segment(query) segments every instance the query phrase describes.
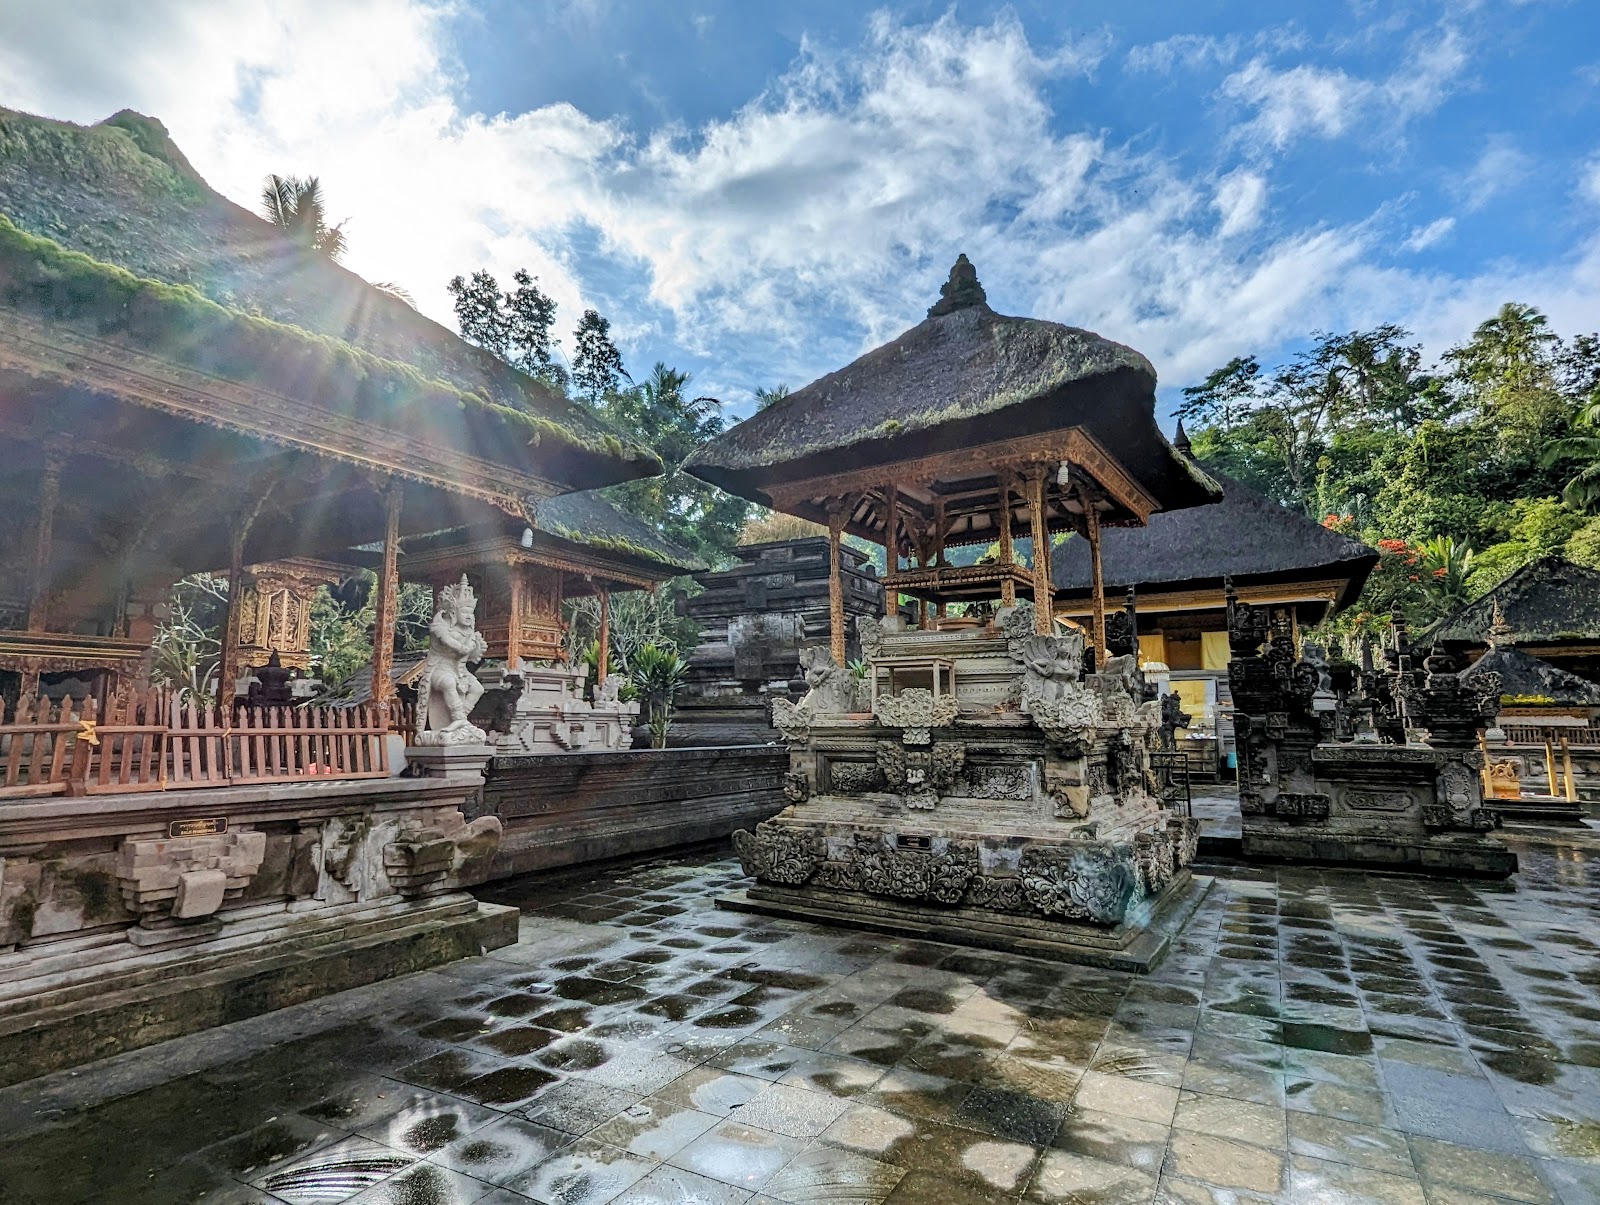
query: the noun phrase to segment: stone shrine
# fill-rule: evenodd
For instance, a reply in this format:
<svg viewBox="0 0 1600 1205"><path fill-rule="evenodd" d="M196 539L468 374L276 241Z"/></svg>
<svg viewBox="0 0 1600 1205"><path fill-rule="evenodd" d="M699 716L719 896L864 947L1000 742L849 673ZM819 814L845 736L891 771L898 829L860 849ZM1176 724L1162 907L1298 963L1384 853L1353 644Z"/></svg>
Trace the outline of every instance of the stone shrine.
<svg viewBox="0 0 1600 1205"><path fill-rule="evenodd" d="M680 600L680 611L703 626L703 641L688 658L688 670L675 702L676 715L669 741L673 746L714 746L777 742L781 738L769 720L773 699L799 700L804 693L799 661L802 650L829 644L829 545L824 536L736 547L737 565L694 575L703 592ZM883 613L883 588L867 558L853 549L841 548L841 581L846 619ZM860 645L852 637L846 648L847 661L860 657Z"/></svg>
<svg viewBox="0 0 1600 1205"><path fill-rule="evenodd" d="M1210 883L1187 870L1197 845L1197 822L1164 809L1149 762L1162 718L1138 671L1132 616L1106 614L1099 550L1102 526L1145 523L1154 510L1213 503L1217 486L1169 445L1153 422L1155 371L1140 354L1085 331L993 313L970 264L962 256L925 322L852 365L795 393L712 440L686 462L687 471L766 505L829 525L830 645L800 650L808 692L798 704L775 699L772 720L789 745L788 809L734 841L753 886L724 905L1140 971L1152 968ZM850 669L841 538L845 531L883 543L886 553L884 618L856 618L865 677ZM1094 581L1092 632L1060 629L1051 616L1050 536L1076 531L1089 545ZM998 555L967 566L949 563L948 548L996 544ZM900 612L902 594L920 601L920 625L911 630ZM1031 541L1031 565L1016 556L1017 537Z"/></svg>
<svg viewBox="0 0 1600 1205"><path fill-rule="evenodd" d="M1454 658L1437 649L1419 663L1402 622L1396 621L1383 664L1326 661L1320 648L1308 642L1300 646L1292 617L1286 610L1239 603L1228 584L1230 683L1235 704L1243 851L1249 858L1502 877L1516 872L1516 856L1487 834L1499 825L1499 815L1485 804L1480 734L1499 708L1499 684L1491 674L1465 685Z"/></svg>

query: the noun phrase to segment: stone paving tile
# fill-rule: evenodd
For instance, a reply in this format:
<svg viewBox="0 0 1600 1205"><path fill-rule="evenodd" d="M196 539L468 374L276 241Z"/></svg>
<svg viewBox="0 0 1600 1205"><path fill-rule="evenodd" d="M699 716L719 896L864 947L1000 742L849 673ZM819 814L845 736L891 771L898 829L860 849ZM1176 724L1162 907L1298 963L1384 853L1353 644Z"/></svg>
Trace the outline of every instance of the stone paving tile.
<svg viewBox="0 0 1600 1205"><path fill-rule="evenodd" d="M990 1201L1554 1201L1566 1205L1600 1199L1600 943L1579 920L1600 906L1600 840L1567 833L1515 839L1524 866L1515 888L1314 870L1227 868L1161 968L1144 978L714 911L712 898L740 880L735 864L718 859L659 861L563 880L498 884L493 893L526 909L523 945L0 1092L0 1165L9 1190L26 1201L264 1201L263 1177L293 1172L283 1191L328 1200L468 1200L507 1205L513 1184L564 1203L781 1200ZM119 1180L98 1173L116 1151Z"/></svg>

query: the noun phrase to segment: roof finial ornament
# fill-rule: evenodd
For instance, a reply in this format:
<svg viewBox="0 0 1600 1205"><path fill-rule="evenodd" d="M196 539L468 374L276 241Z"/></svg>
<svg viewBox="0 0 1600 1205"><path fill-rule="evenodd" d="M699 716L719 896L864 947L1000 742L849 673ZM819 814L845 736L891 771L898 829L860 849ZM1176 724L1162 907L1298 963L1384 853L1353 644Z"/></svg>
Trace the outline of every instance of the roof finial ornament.
<svg viewBox="0 0 1600 1205"><path fill-rule="evenodd" d="M1515 632L1503 614L1499 599L1495 598L1492 603L1492 621L1487 633L1488 643L1491 649L1506 648L1513 646L1515 642Z"/></svg>
<svg viewBox="0 0 1600 1205"><path fill-rule="evenodd" d="M1192 455L1192 447L1191 442L1185 430L1181 416L1177 422L1177 428L1172 442L1175 449L1186 456Z"/></svg>
<svg viewBox="0 0 1600 1205"><path fill-rule="evenodd" d="M940 288L941 300L927 310L930 318L949 314L962 309L986 304L986 294L978 280L976 269L962 252L952 267L947 282Z"/></svg>

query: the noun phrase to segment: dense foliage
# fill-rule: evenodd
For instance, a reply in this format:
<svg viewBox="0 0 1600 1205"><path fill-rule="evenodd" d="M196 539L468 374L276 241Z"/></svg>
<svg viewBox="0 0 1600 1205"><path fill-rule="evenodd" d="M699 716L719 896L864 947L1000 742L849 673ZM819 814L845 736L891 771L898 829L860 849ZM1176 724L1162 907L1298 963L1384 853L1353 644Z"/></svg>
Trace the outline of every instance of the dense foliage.
<svg viewBox="0 0 1600 1205"><path fill-rule="evenodd" d="M1563 341L1531 305L1506 304L1430 368L1407 330L1391 324L1344 334L1315 333L1305 348L1269 371L1253 356L1236 358L1185 391L1179 411L1201 461L1380 550L1381 559L1358 605L1334 625L1344 629L1375 626L1395 607L1416 623L1427 623L1481 594L1534 558L1552 553L1600 566L1600 337L1590 334Z"/></svg>

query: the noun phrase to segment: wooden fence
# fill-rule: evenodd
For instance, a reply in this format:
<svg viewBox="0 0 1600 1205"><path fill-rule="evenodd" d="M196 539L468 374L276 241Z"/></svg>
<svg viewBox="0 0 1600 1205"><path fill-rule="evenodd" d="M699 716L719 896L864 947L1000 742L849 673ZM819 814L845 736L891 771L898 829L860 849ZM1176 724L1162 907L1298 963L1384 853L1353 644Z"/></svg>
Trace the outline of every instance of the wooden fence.
<svg viewBox="0 0 1600 1205"><path fill-rule="evenodd" d="M136 695L102 715L93 698L83 702L22 699L8 717L0 703L0 797L113 793L261 783L387 777L390 773L386 735L393 730L380 707L236 707L230 710L181 701L169 691L154 689Z"/></svg>
<svg viewBox="0 0 1600 1205"><path fill-rule="evenodd" d="M1564 738L1573 748L1600 747L1600 727L1588 726L1543 724L1508 724L1501 725L1509 744L1542 746L1548 741L1558 742Z"/></svg>

